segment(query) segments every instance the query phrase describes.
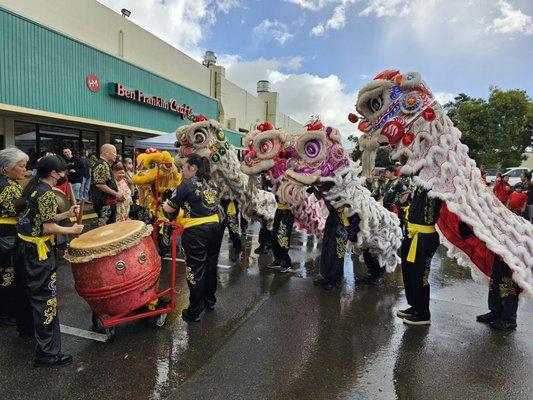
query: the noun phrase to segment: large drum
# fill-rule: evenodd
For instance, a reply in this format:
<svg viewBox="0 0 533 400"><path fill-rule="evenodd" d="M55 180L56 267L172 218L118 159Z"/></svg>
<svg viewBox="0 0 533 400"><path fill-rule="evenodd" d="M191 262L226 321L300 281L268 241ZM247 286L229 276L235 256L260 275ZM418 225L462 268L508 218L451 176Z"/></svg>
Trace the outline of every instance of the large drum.
<svg viewBox="0 0 533 400"><path fill-rule="evenodd" d="M64 257L71 262L76 289L80 296L85 299L95 313L100 316L107 315L111 316L130 312L148 303L156 295L159 285L159 278L161 267L161 260L151 237L152 227L140 221L129 220L100 227L83 234L72 240Z"/></svg>

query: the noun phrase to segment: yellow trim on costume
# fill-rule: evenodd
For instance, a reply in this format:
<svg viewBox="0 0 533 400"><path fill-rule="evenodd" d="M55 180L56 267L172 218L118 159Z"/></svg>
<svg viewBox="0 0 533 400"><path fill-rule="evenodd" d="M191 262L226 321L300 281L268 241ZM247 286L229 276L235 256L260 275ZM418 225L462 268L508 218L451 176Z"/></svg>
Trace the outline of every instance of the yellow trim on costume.
<svg viewBox="0 0 533 400"><path fill-rule="evenodd" d="M416 258L417 247L418 241L418 233L427 234L436 233L435 225L424 225L416 224L408 222L407 226L408 234L408 238L412 238L412 239L407 257L407 262L414 262Z"/></svg>
<svg viewBox="0 0 533 400"><path fill-rule="evenodd" d="M281 203L277 203L276 209L279 210L285 210L289 208L288 205Z"/></svg>
<svg viewBox="0 0 533 400"><path fill-rule="evenodd" d="M228 216L232 216L236 215L236 206L234 201L230 201L227 208L227 214Z"/></svg>
<svg viewBox="0 0 533 400"><path fill-rule="evenodd" d="M208 223L217 222L219 222L219 218L218 214L214 214L209 216L204 217L188 218L184 218L183 221L183 228L185 229L196 226Z"/></svg>
<svg viewBox="0 0 533 400"><path fill-rule="evenodd" d="M0 224L9 225L13 225L17 224L17 218L15 217L0 217Z"/></svg>
<svg viewBox="0 0 533 400"><path fill-rule="evenodd" d="M53 245L54 241L54 235L44 236L40 237L36 237L26 236L19 233L18 232L18 236L23 240L27 242L36 244L38 253L39 261L43 261L47 259L49 250L46 245L46 241L50 240Z"/></svg>

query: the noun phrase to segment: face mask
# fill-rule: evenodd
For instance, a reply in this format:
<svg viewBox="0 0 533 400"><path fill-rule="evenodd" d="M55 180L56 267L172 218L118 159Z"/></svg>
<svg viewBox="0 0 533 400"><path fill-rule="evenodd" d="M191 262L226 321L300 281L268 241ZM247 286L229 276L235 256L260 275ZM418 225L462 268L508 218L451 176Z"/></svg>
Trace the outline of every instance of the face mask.
<svg viewBox="0 0 533 400"><path fill-rule="evenodd" d="M66 176L62 176L64 177L60 177L57 181L56 186L64 184L66 182L67 178Z"/></svg>

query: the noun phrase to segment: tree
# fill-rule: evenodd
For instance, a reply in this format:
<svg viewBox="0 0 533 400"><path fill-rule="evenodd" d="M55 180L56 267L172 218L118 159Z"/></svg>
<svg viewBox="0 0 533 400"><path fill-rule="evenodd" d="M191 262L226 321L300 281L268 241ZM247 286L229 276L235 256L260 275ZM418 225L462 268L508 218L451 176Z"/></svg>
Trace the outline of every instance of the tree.
<svg viewBox="0 0 533 400"><path fill-rule="evenodd" d="M472 98L463 93L458 95L453 102L447 103L444 107L454 124L462 133L462 140L469 148L469 155L475 160L478 165L483 164L488 167L505 168L519 165L523 159L523 154L527 148L532 146L533 128L533 103L524 90L513 90L503 91L495 87L491 87L488 100Z"/></svg>

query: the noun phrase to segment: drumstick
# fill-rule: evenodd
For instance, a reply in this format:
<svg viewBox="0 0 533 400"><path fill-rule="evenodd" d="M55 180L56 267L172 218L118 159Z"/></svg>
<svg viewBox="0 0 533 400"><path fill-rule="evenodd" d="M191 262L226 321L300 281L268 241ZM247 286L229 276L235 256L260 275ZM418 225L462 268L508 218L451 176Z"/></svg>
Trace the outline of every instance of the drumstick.
<svg viewBox="0 0 533 400"><path fill-rule="evenodd" d="M85 200L83 199L81 199L79 205L79 211L77 217L77 224L81 224L82 223L84 208L84 204Z"/></svg>
<svg viewBox="0 0 533 400"><path fill-rule="evenodd" d="M76 198L74 194L73 187L71 183L70 182L68 183L71 199L71 203L73 206L77 205Z"/></svg>

